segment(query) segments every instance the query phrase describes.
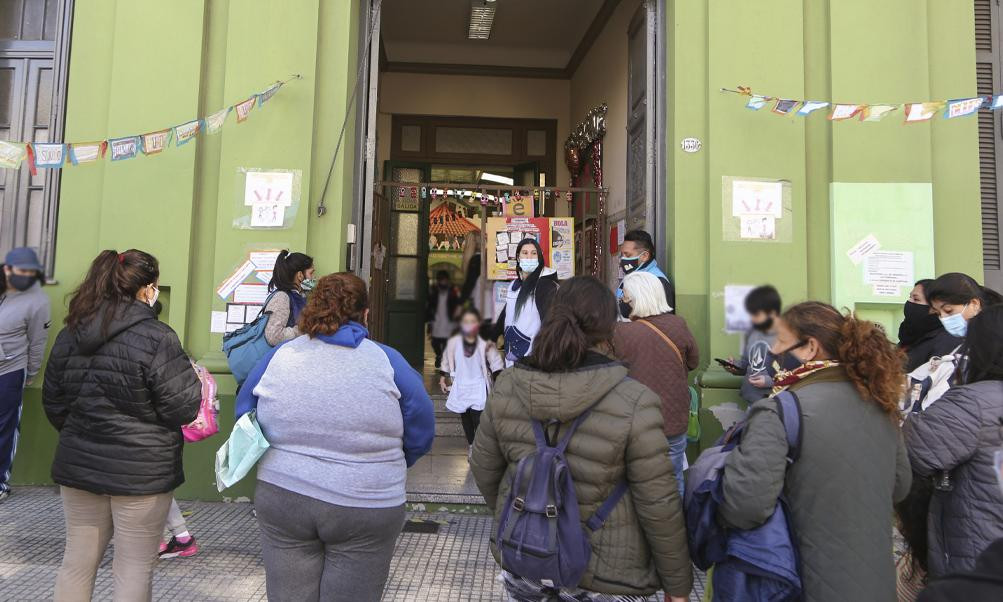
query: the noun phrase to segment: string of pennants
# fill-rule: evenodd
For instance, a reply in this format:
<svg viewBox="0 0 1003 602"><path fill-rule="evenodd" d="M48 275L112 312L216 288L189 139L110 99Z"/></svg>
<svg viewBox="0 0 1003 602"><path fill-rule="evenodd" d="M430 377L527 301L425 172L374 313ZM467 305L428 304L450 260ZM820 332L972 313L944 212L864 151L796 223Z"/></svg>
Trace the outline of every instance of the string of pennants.
<svg viewBox="0 0 1003 602"><path fill-rule="evenodd" d="M36 175L39 168L50 169L61 169L68 162L74 166L95 162L106 157L110 148L110 160L114 162L136 158L140 152L144 155L156 155L169 148L173 139L175 147L183 146L197 137L200 133L215 134L221 130L231 112L235 113L237 123L245 122L255 107L261 107L275 95L285 84L294 79L300 79L301 75L294 75L283 81L276 81L261 92L202 118L197 118L175 126L140 134L94 141L68 143L64 142L43 143L39 142L12 142L0 140L0 168L18 169L25 160L32 175Z"/></svg>
<svg viewBox="0 0 1003 602"><path fill-rule="evenodd" d="M893 104L863 104L833 103L825 101L790 99L772 96L753 94L751 88L741 86L736 89L721 88L721 92L739 95L747 98L745 108L756 111L768 107L770 112L784 116L794 115L803 117L827 109L829 121L843 121L855 118L864 122L875 122L880 121L899 110L903 112L905 124L929 121L941 112L943 118L948 119L974 115L980 110L998 110L1003 108L1003 95L981 96L948 100Z"/></svg>
<svg viewBox="0 0 1003 602"><path fill-rule="evenodd" d="M524 196L528 197L532 196L535 200L539 200L540 191L533 191L531 195L527 194L504 192L498 196L464 189L452 189L430 188L422 186L420 190L420 198L425 199L429 197L433 200L442 197L468 198L480 201L482 205L498 202L520 201ZM419 188L414 186L409 187L399 186L398 193L401 198L410 197L413 201L419 197ZM571 201L573 197L572 192L568 191L564 193L567 200ZM553 192L555 197L559 197L562 193L556 188ZM545 199L550 197L552 191L544 191Z"/></svg>

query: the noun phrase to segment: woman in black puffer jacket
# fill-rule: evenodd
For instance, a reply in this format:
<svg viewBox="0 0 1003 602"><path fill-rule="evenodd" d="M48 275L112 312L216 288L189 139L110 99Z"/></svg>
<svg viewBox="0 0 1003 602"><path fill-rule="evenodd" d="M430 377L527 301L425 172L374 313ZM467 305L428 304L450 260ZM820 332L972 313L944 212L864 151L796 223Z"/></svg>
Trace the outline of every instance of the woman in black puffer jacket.
<svg viewBox="0 0 1003 602"><path fill-rule="evenodd" d="M90 600L96 571L110 539L115 536L114 564L115 600L143 601L151 598L152 573L173 490L183 482L181 427L197 417L201 394L200 383L173 329L157 320L153 307L158 295L159 267L155 257L134 249L123 253L107 250L95 258L86 277L70 301L65 328L57 335L44 376L43 401L47 417L60 434L52 470L53 480L60 485L67 528L66 548L55 588L55 601Z"/></svg>

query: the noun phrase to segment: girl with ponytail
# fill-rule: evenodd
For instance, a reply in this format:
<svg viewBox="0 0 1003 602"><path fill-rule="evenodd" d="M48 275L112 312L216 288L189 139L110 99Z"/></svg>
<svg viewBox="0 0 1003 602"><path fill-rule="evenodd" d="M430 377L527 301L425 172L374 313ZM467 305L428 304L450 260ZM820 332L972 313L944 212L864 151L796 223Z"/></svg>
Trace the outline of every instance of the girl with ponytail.
<svg viewBox="0 0 1003 602"><path fill-rule="evenodd" d="M298 319L306 304L306 294L315 287L313 259L306 254L284 250L278 254L269 285L270 295L262 311L269 317L265 330L265 340L273 347L281 343L295 338L301 334L297 326Z"/></svg>
<svg viewBox="0 0 1003 602"><path fill-rule="evenodd" d="M572 474L580 514L583 521L607 500L614 504L610 520L596 529L592 538L590 567L576 588L563 588L557 593L543 582L502 570L505 587L511 599L547 599L604 600L641 598L664 589L667 602L687 601L693 583L680 495L663 428L660 397L641 383L628 377L628 368L612 357L612 342L618 314L616 299L605 285L593 277L576 277L565 282L554 294L551 306L533 342L533 353L499 376L475 437L470 463L477 484L498 521L503 511L518 463L538 450L533 423L538 424L553 444L565 437L573 423L578 424L563 454ZM631 495L617 498L614 492L627 490Z"/></svg>
<svg viewBox="0 0 1003 602"><path fill-rule="evenodd" d="M717 515L727 526L749 530L769 520L781 494L788 500L795 539L799 550L805 600L896 600L896 577L892 554L892 506L908 494L912 476L898 424L898 404L904 392L903 353L892 345L878 325L840 312L825 303L806 302L787 309L776 322L777 337L772 352L798 360L800 368L776 374L775 391L786 389L798 397L801 416L801 441L795 462L788 462L788 443L776 400L767 397L751 406L741 444L732 451L724 464L723 499Z"/></svg>
<svg viewBox="0 0 1003 602"><path fill-rule="evenodd" d="M152 571L174 490L184 482L181 427L195 420L201 401L201 384L174 330L157 319L154 307L159 297L159 265L153 255L134 249L123 252L107 250L99 254L70 300L65 328L56 336L43 382L43 405L48 419L59 433L51 474L60 489L67 526L66 550L55 586L54 600L91 599L97 567L110 540L115 539L114 579L116 600L150 600Z"/></svg>

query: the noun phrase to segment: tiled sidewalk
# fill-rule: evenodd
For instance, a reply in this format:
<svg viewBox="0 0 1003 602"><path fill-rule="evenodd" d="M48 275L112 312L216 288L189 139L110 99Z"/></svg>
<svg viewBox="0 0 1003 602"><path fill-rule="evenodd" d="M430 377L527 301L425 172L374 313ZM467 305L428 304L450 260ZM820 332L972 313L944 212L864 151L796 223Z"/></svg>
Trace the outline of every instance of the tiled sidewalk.
<svg viewBox="0 0 1003 602"><path fill-rule="evenodd" d="M503 599L496 579L497 568L489 553L487 541L492 520L487 516L435 513L421 513L410 516L440 521L438 533L404 532L399 539L384 600L414 602L465 601L495 601ZM199 539L201 553L194 558L163 561L158 566L153 585L155 600L188 601L266 601L263 568L260 558L257 527L249 504L181 503L183 510L190 511L189 527ZM55 490L50 488L18 488L12 497L0 505L0 600L30 601L51 599L54 580L62 556L64 532L61 504ZM102 564L97 577L94 600L111 600L112 586L110 555ZM698 585L698 592L702 593L702 580ZM700 600L696 591L692 600Z"/></svg>

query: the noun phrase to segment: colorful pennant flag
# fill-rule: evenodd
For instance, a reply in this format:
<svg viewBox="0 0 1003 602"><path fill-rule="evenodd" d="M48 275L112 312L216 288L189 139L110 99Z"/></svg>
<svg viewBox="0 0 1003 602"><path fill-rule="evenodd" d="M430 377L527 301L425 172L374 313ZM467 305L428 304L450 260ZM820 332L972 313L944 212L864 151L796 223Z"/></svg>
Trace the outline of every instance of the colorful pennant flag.
<svg viewBox="0 0 1003 602"><path fill-rule="evenodd" d="M205 118L207 134L215 134L221 129L228 115L233 107L227 107Z"/></svg>
<svg viewBox="0 0 1003 602"><path fill-rule="evenodd" d="M180 146L195 138L201 129L202 121L197 119L177 126L174 129L175 146Z"/></svg>
<svg viewBox="0 0 1003 602"><path fill-rule="evenodd" d="M998 95L994 97L988 97L992 103L989 108L992 110L997 110L1003 107L1003 95Z"/></svg>
<svg viewBox="0 0 1003 602"><path fill-rule="evenodd" d="M277 82L268 87L268 88L258 95L258 105L259 107L269 100L279 89L283 84L282 82Z"/></svg>
<svg viewBox="0 0 1003 602"><path fill-rule="evenodd" d="M0 140L0 167L15 169L19 168L26 155L26 145L19 143L12 143Z"/></svg>
<svg viewBox="0 0 1003 602"><path fill-rule="evenodd" d="M854 104L837 104L833 105L833 109L829 117L829 121L837 121L850 119L859 114L862 106Z"/></svg>
<svg viewBox="0 0 1003 602"><path fill-rule="evenodd" d="M769 99L763 96L757 95L753 95L749 100L745 106L749 109L754 110L759 110L765 106Z"/></svg>
<svg viewBox="0 0 1003 602"><path fill-rule="evenodd" d="M772 110L772 112L783 115L790 115L801 102L797 100L785 99L777 99L776 103Z"/></svg>
<svg viewBox="0 0 1003 602"><path fill-rule="evenodd" d="M965 99L947 101L947 107L944 113L944 118L948 119L971 115L977 112L981 107L985 101L985 96Z"/></svg>
<svg viewBox="0 0 1003 602"><path fill-rule="evenodd" d="M927 102L925 103L910 103L905 105L905 121L908 123L920 122L929 120L944 106L945 102Z"/></svg>
<svg viewBox="0 0 1003 602"><path fill-rule="evenodd" d="M861 109L860 116L860 120L867 122L875 122L880 121L889 114L897 109L898 105L866 105Z"/></svg>
<svg viewBox="0 0 1003 602"><path fill-rule="evenodd" d="M830 106L830 102L810 101L805 101L801 108L797 111L797 115L802 116L806 116L813 112Z"/></svg>
<svg viewBox="0 0 1003 602"><path fill-rule="evenodd" d="M165 129L159 131L146 133L141 136L142 140L142 150L145 155L152 155L162 152L167 146L171 135L172 129Z"/></svg>
<svg viewBox="0 0 1003 602"><path fill-rule="evenodd" d="M120 138L112 139L108 141L111 151L111 161L117 161L130 159L136 157L139 151L140 143L140 136L129 136Z"/></svg>
<svg viewBox="0 0 1003 602"><path fill-rule="evenodd" d="M236 119L239 124L248 118L250 112L254 108L257 96L256 95L234 106L234 109L236 113Z"/></svg>
<svg viewBox="0 0 1003 602"><path fill-rule="evenodd" d="M77 143L71 144L69 150L69 157L72 164L77 165L84 163L92 162L104 157L108 145L106 141L99 142Z"/></svg>

